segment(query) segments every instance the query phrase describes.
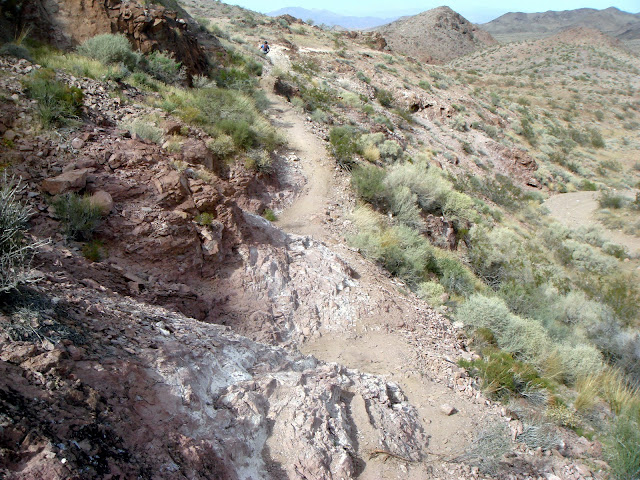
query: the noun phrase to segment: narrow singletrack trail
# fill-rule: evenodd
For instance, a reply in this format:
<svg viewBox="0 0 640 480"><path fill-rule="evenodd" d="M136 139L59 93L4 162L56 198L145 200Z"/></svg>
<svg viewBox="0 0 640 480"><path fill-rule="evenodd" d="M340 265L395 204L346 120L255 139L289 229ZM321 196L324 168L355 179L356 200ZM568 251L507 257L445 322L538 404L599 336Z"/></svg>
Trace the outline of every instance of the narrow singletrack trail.
<svg viewBox="0 0 640 480"><path fill-rule="evenodd" d="M332 200L333 174L332 162L328 155L325 143L310 131L307 126L303 115L299 112L285 99L273 93L273 86L274 78L268 75L262 80L262 85L272 106L269 111L272 120L285 136L287 142L299 158L307 183L301 195L296 199L292 205L280 214L276 224L286 232L311 236L319 240L327 240L327 233L323 227L322 220L327 204ZM286 70L291 66L285 48L273 46L269 56L275 68Z"/></svg>

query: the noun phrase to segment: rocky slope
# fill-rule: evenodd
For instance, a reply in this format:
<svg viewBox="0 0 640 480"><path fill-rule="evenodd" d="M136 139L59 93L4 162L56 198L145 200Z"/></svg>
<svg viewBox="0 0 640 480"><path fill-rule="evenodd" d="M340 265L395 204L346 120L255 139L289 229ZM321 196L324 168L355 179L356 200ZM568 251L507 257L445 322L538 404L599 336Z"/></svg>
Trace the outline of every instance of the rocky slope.
<svg viewBox="0 0 640 480"><path fill-rule="evenodd" d="M410 56L427 63L444 63L458 57L469 53L485 46L494 44L495 40L488 33L472 24L462 16L447 7L439 7L414 16L406 17L376 29L383 35L391 49Z"/></svg>
<svg viewBox="0 0 640 480"><path fill-rule="evenodd" d="M68 49L98 34L119 32L125 34L135 48L144 53L158 50L172 52L191 75L207 73L209 67L209 63L205 52L189 29L188 21L179 17L175 11L168 10L161 5L152 4L144 7L140 4L115 0L80 2L61 0L28 0L22 4L16 20L31 32L34 37L62 49ZM214 42L210 50L224 53L219 43Z"/></svg>

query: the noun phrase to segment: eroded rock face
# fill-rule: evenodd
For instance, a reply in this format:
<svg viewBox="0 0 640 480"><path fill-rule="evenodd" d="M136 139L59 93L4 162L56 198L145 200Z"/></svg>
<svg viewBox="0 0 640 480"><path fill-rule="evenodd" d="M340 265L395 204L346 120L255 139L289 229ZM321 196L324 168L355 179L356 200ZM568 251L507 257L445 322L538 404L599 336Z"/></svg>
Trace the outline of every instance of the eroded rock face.
<svg viewBox="0 0 640 480"><path fill-rule="evenodd" d="M153 478L172 479L178 475L194 479L217 478L271 478L275 470L284 478L354 479L360 459L366 454L358 449L359 430L375 431L380 448L408 459L420 460L426 440L415 409L408 405L399 387L382 379L250 341L220 326L208 325L169 311L77 285L69 290L44 283L49 295L55 295L58 303L49 305L48 335L65 337L55 344L26 339L18 345L7 342L6 335L0 338L0 409L14 413L3 417L0 446L7 455L0 468L2 478L94 478L108 473L134 479L153 471ZM14 317L1 316L0 321L15 321Z"/></svg>
<svg viewBox="0 0 640 480"><path fill-rule="evenodd" d="M188 30L186 21L178 18L176 13L157 5L144 6L134 1L106 0L93 0L81 2L74 0L27 0L23 8L23 22L34 28L33 34L41 39L52 43L60 48L69 49L89 38L101 33L124 33L135 49L145 53L158 50L172 52L191 75L207 73L209 67L206 54L195 38ZM218 43L219 50L224 51Z"/></svg>

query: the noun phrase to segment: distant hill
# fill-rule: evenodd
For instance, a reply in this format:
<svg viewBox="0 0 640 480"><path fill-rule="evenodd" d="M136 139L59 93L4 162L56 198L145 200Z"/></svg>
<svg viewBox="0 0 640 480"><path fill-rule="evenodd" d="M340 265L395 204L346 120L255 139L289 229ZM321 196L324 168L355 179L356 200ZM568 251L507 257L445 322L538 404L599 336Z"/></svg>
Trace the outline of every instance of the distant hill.
<svg viewBox="0 0 640 480"><path fill-rule="evenodd" d="M444 63L458 57L472 52L487 45L495 44L496 42L491 35L471 23L459 14L447 7L439 7L414 16L404 17L389 24L376 28L384 37L391 49L411 56L419 60L430 63Z"/></svg>
<svg viewBox="0 0 640 480"><path fill-rule="evenodd" d="M287 7L266 14L273 17L287 14L306 21L310 19L317 24L324 24L330 26L340 26L346 29L366 29L382 25L393 21L399 17L391 18L365 17L340 15L327 10L315 9L307 9L299 7Z"/></svg>
<svg viewBox="0 0 640 480"><path fill-rule="evenodd" d="M485 30L492 34L497 40L505 42L541 38L555 34L567 29L579 27L593 28L613 37L625 41L631 41L640 40L640 13L636 14L624 12L614 7L603 10L587 8L563 11L549 11L542 13L508 13L490 22L479 25Z"/></svg>

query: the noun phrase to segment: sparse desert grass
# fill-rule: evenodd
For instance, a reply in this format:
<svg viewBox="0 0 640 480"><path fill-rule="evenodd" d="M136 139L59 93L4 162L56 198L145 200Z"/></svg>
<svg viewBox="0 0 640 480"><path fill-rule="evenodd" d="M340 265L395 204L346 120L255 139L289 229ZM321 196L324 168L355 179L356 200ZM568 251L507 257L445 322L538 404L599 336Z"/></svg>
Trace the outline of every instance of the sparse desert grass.
<svg viewBox="0 0 640 480"><path fill-rule="evenodd" d="M0 293L10 290L21 284L29 282L36 278L32 273L30 266L34 255L43 244L39 242L28 242L25 236L27 229L27 222L31 214L30 209L19 201L19 196L25 189L24 185L3 173L0 177Z"/></svg>
<svg viewBox="0 0 640 480"><path fill-rule="evenodd" d="M68 124L80 116L83 98L83 94L81 90L75 87L71 87L57 80L54 71L49 69L42 69L37 71L32 75L24 80L24 85L26 90L26 94L37 102L37 112L43 127L49 128Z"/></svg>

